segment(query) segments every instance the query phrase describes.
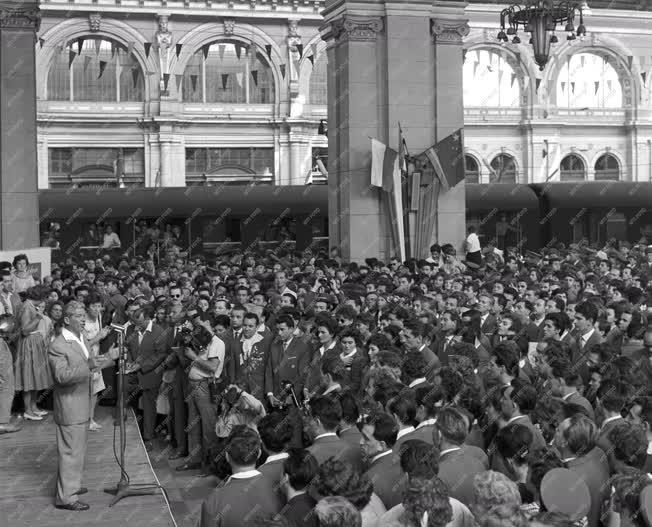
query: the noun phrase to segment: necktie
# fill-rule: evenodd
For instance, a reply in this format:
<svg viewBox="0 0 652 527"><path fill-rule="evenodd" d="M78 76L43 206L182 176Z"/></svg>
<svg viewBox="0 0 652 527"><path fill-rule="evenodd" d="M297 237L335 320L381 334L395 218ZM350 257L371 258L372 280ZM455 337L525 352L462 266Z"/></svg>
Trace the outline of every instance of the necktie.
<svg viewBox="0 0 652 527"><path fill-rule="evenodd" d="M5 296L0 294L0 299L2 303L4 309L4 313L9 315L13 314L12 311L10 302L9 302Z"/></svg>
<svg viewBox="0 0 652 527"><path fill-rule="evenodd" d="M144 337L144 333L139 331L138 334L138 340L140 346Z"/></svg>
<svg viewBox="0 0 652 527"><path fill-rule="evenodd" d="M289 341L284 341L283 344L283 350L286 351L289 345Z"/></svg>

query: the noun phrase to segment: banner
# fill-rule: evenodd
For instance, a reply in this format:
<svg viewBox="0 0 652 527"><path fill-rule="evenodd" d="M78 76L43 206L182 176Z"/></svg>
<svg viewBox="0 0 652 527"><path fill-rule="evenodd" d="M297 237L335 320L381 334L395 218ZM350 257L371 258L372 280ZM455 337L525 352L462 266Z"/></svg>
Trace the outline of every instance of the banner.
<svg viewBox="0 0 652 527"><path fill-rule="evenodd" d="M181 44L176 44L176 57L178 58L181 52L183 45Z"/></svg>
<svg viewBox="0 0 652 527"><path fill-rule="evenodd" d="M206 45L202 46L202 53L203 51L204 60L206 60L208 56L210 45L211 44L204 44Z"/></svg>
<svg viewBox="0 0 652 527"><path fill-rule="evenodd" d="M164 90L167 91L168 89L168 87L170 75L169 73L165 73L163 74Z"/></svg>
<svg viewBox="0 0 652 527"><path fill-rule="evenodd" d="M29 262L27 271L33 276L35 280L42 280L42 278L51 274L51 248L47 248L42 248L24 249L9 251L0 251L0 261L7 262L12 262L14 257L20 254L24 254L27 258Z"/></svg>
<svg viewBox="0 0 652 527"><path fill-rule="evenodd" d="M222 85L222 89L225 90L226 90L227 82L228 82L229 74L227 73L228 74L223 74L221 75Z"/></svg>
<svg viewBox="0 0 652 527"><path fill-rule="evenodd" d="M600 83L599 81L595 81L594 84L594 95L598 95L597 94L599 90Z"/></svg>
<svg viewBox="0 0 652 527"><path fill-rule="evenodd" d="M77 39L78 54L80 54L81 55L83 47L84 41L84 39L83 38L79 38L80 39Z"/></svg>
<svg viewBox="0 0 652 527"><path fill-rule="evenodd" d="M74 50L70 49L69 52L69 70L77 54L76 53Z"/></svg>
<svg viewBox="0 0 652 527"><path fill-rule="evenodd" d="M314 67L314 55L310 55L307 57L313 67Z"/></svg>
<svg viewBox="0 0 652 527"><path fill-rule="evenodd" d="M242 49L240 44L238 43L236 43L234 44L235 48L235 52L238 60L240 60L241 56Z"/></svg>
<svg viewBox="0 0 652 527"><path fill-rule="evenodd" d="M252 70L251 73L252 78L255 86L257 87L258 85L258 71L256 70Z"/></svg>
<svg viewBox="0 0 652 527"><path fill-rule="evenodd" d="M144 42L144 47L146 58L149 58L149 56L152 44L148 42L146 42L145 44Z"/></svg>
<svg viewBox="0 0 652 527"><path fill-rule="evenodd" d="M272 45L268 44L269 45L265 45L265 47L266 53L269 59L271 60Z"/></svg>
<svg viewBox="0 0 652 527"><path fill-rule="evenodd" d="M102 76L104 72L107 65L107 61L100 61L99 64L99 74L98 78L99 80Z"/></svg>
<svg viewBox="0 0 652 527"><path fill-rule="evenodd" d="M285 71L286 67L285 64L282 64L279 66L282 77L285 78Z"/></svg>
<svg viewBox="0 0 652 527"><path fill-rule="evenodd" d="M303 55L303 44L297 44L296 47L300 57L300 59Z"/></svg>

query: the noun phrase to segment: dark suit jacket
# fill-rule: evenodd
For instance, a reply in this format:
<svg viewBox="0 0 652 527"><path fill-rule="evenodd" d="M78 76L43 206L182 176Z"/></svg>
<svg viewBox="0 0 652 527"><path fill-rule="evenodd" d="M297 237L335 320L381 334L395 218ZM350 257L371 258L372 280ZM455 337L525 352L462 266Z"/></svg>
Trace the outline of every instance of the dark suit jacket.
<svg viewBox="0 0 652 527"><path fill-rule="evenodd" d="M400 459L392 451L390 453L382 457L371 463L366 473L373 485L375 492L388 510L402 502L402 495L406 481L406 477L400 466Z"/></svg>
<svg viewBox="0 0 652 527"><path fill-rule="evenodd" d="M237 369L238 374L236 379L236 383L241 386L248 393L263 401L265 397L265 370L269 352L271 345L271 339L262 337L264 338L258 342L254 343L247 358L245 359L241 341L236 342L239 358L239 365Z"/></svg>
<svg viewBox="0 0 652 527"><path fill-rule="evenodd" d="M230 478L219 484L202 504L199 527L253 527L259 525L258 517L269 519L281 510L282 504L277 494L267 484L267 480L261 475L256 475L248 478Z"/></svg>
<svg viewBox="0 0 652 527"><path fill-rule="evenodd" d="M497 324L496 319L494 315L490 313L483 324L481 326L481 330L485 335L489 336L493 334L497 329Z"/></svg>
<svg viewBox="0 0 652 527"><path fill-rule="evenodd" d="M135 329L129 339L130 355L136 363L140 364L140 369L138 372L138 382L141 389L158 389L160 385L164 368L164 363L168 355L169 335L157 325L152 323L151 331L145 331L141 344L138 343L138 331Z"/></svg>
<svg viewBox="0 0 652 527"><path fill-rule="evenodd" d="M315 457L319 465L323 463L331 457L354 464L356 463L357 454L342 439L335 435L318 438L313 443L307 450Z"/></svg>
<svg viewBox="0 0 652 527"><path fill-rule="evenodd" d="M355 459L356 467L362 470L363 466L362 453L360 445L361 434L356 426L351 426L338 434L341 440L345 442L349 448L351 457Z"/></svg>
<svg viewBox="0 0 652 527"><path fill-rule="evenodd" d="M594 410L592 406L588 400L577 392L575 392L565 399L565 402L579 405L586 409L591 420L595 421L595 415Z"/></svg>
<svg viewBox="0 0 652 527"><path fill-rule="evenodd" d="M434 429L434 425L426 425L421 427L417 427L414 431L408 434L402 438L403 440L412 439L420 440L426 442L431 445L435 444L434 443L433 434Z"/></svg>
<svg viewBox="0 0 652 527"><path fill-rule="evenodd" d="M342 351L342 347L337 342L333 348L324 352L324 356L320 355L319 346L311 350L310 362L306 373L305 388L307 388L310 393L314 393L319 387L321 379L321 367L324 357L339 356Z"/></svg>
<svg viewBox="0 0 652 527"><path fill-rule="evenodd" d="M308 345L303 341L297 337L293 337L287 349L283 351L283 342L279 339L275 339L272 343L267 358L265 372L265 394L269 393L278 394L282 391L281 381L288 381L293 383L296 392L299 397L303 391L303 388L308 367L310 363L310 351Z"/></svg>
<svg viewBox="0 0 652 527"><path fill-rule="evenodd" d="M287 519L290 527L318 527L318 521L314 512L314 508L317 502L307 492L294 497L283 507L280 514Z"/></svg>
<svg viewBox="0 0 652 527"><path fill-rule="evenodd" d="M610 432L618 425L625 421L621 416L603 425L600 429L597 442L597 446L603 451L603 458L608 461L610 469L613 469L613 445L609 437Z"/></svg>
<svg viewBox="0 0 652 527"><path fill-rule="evenodd" d="M283 467L285 458L276 460L265 463L256 469L263 475L268 487L274 489L279 495L279 497L283 496L279 487L279 482L283 474Z"/></svg>
<svg viewBox="0 0 652 527"><path fill-rule="evenodd" d="M543 338L543 330L544 322L542 321L538 326L534 322L530 322L526 327L526 335L528 342L540 342Z"/></svg>
<svg viewBox="0 0 652 527"><path fill-rule="evenodd" d="M482 462L473 455L467 453L462 449L445 453L440 456L438 477L448 485L450 492L450 496L458 500L468 507L474 502L473 480L476 475L487 470Z"/></svg>
<svg viewBox="0 0 652 527"><path fill-rule="evenodd" d="M591 499L591 504L589 512L587 516L588 522L588 527L599 527L603 503L610 497L610 486L609 482L610 474L608 463L600 448L595 447L587 454L567 462L567 468L576 473L583 478L588 487Z"/></svg>

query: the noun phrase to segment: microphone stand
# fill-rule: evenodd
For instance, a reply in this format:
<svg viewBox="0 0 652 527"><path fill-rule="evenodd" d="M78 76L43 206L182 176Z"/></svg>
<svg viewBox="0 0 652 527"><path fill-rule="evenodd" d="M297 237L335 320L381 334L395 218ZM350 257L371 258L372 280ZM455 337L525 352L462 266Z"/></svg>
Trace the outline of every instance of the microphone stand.
<svg viewBox="0 0 652 527"><path fill-rule="evenodd" d="M109 508L113 506L125 497L157 494L159 490L165 491L160 484L155 483L149 484L131 484L129 480L129 476L125 468L126 433L125 424L126 415L125 410L125 392L126 384L125 382L127 358L126 348L124 344L125 331L123 327L112 325L113 329L117 331L118 341L119 355L117 389L118 419L120 450L118 463L119 463L121 475L116 487L105 488L104 492L116 496L109 505ZM115 448L115 434L114 436L114 450Z"/></svg>

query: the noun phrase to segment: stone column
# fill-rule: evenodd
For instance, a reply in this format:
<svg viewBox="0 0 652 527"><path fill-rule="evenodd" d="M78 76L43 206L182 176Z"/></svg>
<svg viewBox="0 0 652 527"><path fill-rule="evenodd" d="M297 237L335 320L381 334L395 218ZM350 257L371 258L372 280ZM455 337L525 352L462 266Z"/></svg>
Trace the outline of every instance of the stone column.
<svg viewBox="0 0 652 527"><path fill-rule="evenodd" d="M435 110L436 138L438 142L464 126L463 95L463 54L462 39L469 34L470 29L467 20L460 18L464 10L456 14L439 16L430 20L435 53ZM465 181L463 181L447 192L440 192L438 201L437 220L433 242L452 243L457 249L459 255L466 233Z"/></svg>
<svg viewBox="0 0 652 527"><path fill-rule="evenodd" d="M370 136L394 149L398 149L398 125L400 121L410 154L419 154L463 126L462 77L462 39L469 31L464 15L464 3L448 3L443 7L426 0L413 0L396 5L377 0L358 0L355 4L346 0L327 0L321 37L328 42L328 64L329 196L329 245L340 247L343 258L359 262L370 257L388 258L398 252L392 241L390 223L378 189L370 188L371 150ZM462 182L455 189L441 195L438 204L435 239L460 246L465 234L465 190Z"/></svg>
<svg viewBox="0 0 652 527"><path fill-rule="evenodd" d="M36 127L35 52L36 34L40 26L40 13L36 2L19 2L11 0L4 0L0 6L0 215L0 249L7 250L36 247L40 246L39 233L38 179L37 162Z"/></svg>
<svg viewBox="0 0 652 527"><path fill-rule="evenodd" d="M347 260L361 262L368 257L388 257L388 230L384 224L379 190L370 188L370 137L384 138L385 133L379 136L380 127L378 121L380 99L379 94L382 84L378 70L379 56L378 36L383 27L382 17L356 16L344 11L333 15L328 2L325 13L326 23L323 38L329 42L328 56L329 122L328 127L329 149L328 165L329 179L329 245L339 247L343 258Z"/></svg>

